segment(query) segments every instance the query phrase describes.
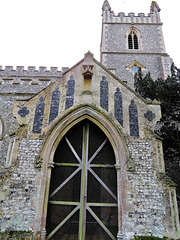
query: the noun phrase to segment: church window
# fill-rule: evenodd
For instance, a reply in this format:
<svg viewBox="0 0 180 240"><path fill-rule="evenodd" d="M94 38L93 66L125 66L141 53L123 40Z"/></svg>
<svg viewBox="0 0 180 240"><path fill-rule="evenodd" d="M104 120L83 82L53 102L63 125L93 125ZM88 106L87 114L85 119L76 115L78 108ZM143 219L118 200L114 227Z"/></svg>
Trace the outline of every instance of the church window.
<svg viewBox="0 0 180 240"><path fill-rule="evenodd" d="M138 137L139 135L139 129L138 116L138 112L137 107L134 101L134 98L133 100L132 98L131 103L129 106L129 115L130 131L130 136L134 136Z"/></svg>
<svg viewBox="0 0 180 240"><path fill-rule="evenodd" d="M133 49L133 43L132 36L133 35L129 34L128 39L128 43L129 49Z"/></svg>
<svg viewBox="0 0 180 240"><path fill-rule="evenodd" d="M67 84L66 100L65 109L65 110L71 107L72 105L73 107L74 99L74 94L75 82L74 77L75 76L71 75L69 80Z"/></svg>
<svg viewBox="0 0 180 240"><path fill-rule="evenodd" d="M107 81L105 76L103 76L101 81L100 84L100 106L107 111L108 111L108 81Z"/></svg>
<svg viewBox="0 0 180 240"><path fill-rule="evenodd" d="M138 39L136 33L134 36L134 49L138 49Z"/></svg>
<svg viewBox="0 0 180 240"><path fill-rule="evenodd" d="M39 100L39 101L36 106L35 116L34 118L33 129L33 133L41 133L42 123L43 123L44 111L45 106L44 99L42 96Z"/></svg>
<svg viewBox="0 0 180 240"><path fill-rule="evenodd" d="M131 69L134 73L137 73L139 69L135 64Z"/></svg>
<svg viewBox="0 0 180 240"><path fill-rule="evenodd" d="M57 85L56 87L52 94L51 103L50 113L49 120L49 125L58 115L59 108L60 94L59 88Z"/></svg>
<svg viewBox="0 0 180 240"><path fill-rule="evenodd" d="M138 36L137 34L134 30L130 32L128 36L128 48L131 49L139 49Z"/></svg>
<svg viewBox="0 0 180 240"><path fill-rule="evenodd" d="M114 105L115 117L121 125L123 128L123 113L122 98L122 93L121 93L119 88L117 88L115 93L114 96Z"/></svg>
<svg viewBox="0 0 180 240"><path fill-rule="evenodd" d="M134 74L137 73L140 68L142 69L140 70L145 70L145 67L137 61L136 60L134 61L127 66L125 67L128 69Z"/></svg>

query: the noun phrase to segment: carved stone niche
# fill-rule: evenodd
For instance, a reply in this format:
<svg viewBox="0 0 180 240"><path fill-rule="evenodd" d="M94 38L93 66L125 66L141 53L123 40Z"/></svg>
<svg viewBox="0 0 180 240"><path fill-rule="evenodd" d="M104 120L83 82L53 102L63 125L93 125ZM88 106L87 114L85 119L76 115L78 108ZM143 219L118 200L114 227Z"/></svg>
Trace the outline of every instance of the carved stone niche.
<svg viewBox="0 0 180 240"><path fill-rule="evenodd" d="M91 93L92 87L92 82L93 70L94 66L92 65L83 65L83 70L82 74L84 77L83 88L83 92L86 92Z"/></svg>

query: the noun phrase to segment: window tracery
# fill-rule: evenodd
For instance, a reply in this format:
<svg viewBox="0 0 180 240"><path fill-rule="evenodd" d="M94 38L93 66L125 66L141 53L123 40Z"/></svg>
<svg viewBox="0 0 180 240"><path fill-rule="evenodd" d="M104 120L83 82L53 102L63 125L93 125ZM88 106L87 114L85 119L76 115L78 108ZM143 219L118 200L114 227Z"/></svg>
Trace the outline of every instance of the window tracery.
<svg viewBox="0 0 180 240"><path fill-rule="evenodd" d="M127 34L128 38L128 49L139 49L140 47L139 41L140 35L138 31L134 29L130 29Z"/></svg>

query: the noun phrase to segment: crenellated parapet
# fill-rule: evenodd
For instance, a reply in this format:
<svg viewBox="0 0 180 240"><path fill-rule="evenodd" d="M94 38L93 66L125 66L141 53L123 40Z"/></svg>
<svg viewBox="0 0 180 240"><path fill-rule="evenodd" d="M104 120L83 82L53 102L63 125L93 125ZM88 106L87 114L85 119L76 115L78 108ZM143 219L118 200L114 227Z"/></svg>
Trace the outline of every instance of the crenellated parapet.
<svg viewBox="0 0 180 240"><path fill-rule="evenodd" d="M62 76L62 72L68 68L62 68L62 71L59 71L57 67L50 67L50 70L47 70L47 67L42 66L38 68L37 70L35 66L28 66L27 70L25 70L24 66L17 66L15 70L13 67L14 66L5 66L4 70L1 65L0 68L0 76L34 76L44 76L57 77Z"/></svg>
<svg viewBox="0 0 180 240"><path fill-rule="evenodd" d="M22 86L29 85L38 85L42 88L46 87L46 86L55 81L61 77L62 77L63 73L69 69L65 67L64 66L60 72L57 67L51 67L48 71L47 67L41 66L37 70L35 66L28 66L26 70L24 66L18 66L14 69L13 66L5 66L4 69L1 65L0 67L0 92L4 91L8 86L14 86L18 87L20 85L24 85ZM13 87L11 87L11 90L13 90ZM36 92L34 88L33 92ZM37 89L38 92L41 89Z"/></svg>
<svg viewBox="0 0 180 240"><path fill-rule="evenodd" d="M132 12L128 13L128 15L127 15L123 12L119 12L117 15L112 11L108 1L106 0L105 0L103 5L102 10L103 22L106 23L120 23L142 24L148 24L146 23L153 24L162 24L161 20L160 19L160 9L158 5L155 1L152 1L152 3L150 9L150 13L147 14L147 15L144 13L139 13L136 15Z"/></svg>

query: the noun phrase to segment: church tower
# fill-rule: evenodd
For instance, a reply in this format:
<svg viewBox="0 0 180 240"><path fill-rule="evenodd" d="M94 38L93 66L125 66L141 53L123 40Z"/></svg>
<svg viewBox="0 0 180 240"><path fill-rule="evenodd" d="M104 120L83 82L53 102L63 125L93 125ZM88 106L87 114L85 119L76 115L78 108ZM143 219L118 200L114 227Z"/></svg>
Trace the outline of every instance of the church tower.
<svg viewBox="0 0 180 240"><path fill-rule="evenodd" d="M132 88L134 88L134 75L138 70L141 67L143 74L150 72L153 79L161 78L165 79L171 74L170 70L171 66L171 60L165 49L164 40L162 30L162 23L160 17L160 9L157 3L153 0L150 8L150 12L147 16L143 13L139 13L137 16L131 11L127 16L122 11L115 15L110 6L108 0L105 0L102 9L102 27L101 50L101 63L114 73L119 78Z"/></svg>

